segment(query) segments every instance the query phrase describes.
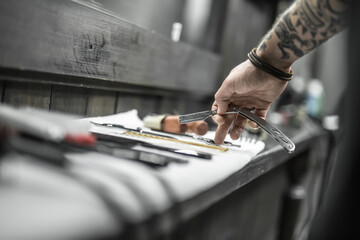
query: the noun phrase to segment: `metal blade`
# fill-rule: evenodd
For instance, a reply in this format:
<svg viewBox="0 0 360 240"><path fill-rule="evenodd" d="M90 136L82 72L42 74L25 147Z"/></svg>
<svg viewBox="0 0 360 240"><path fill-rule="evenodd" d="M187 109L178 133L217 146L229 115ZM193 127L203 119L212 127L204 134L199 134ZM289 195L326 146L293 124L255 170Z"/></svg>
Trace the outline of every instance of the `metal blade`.
<svg viewBox="0 0 360 240"><path fill-rule="evenodd" d="M179 116L179 122L180 124L184 124L192 122L204 120L216 114L217 113L216 110L214 111L207 110L209 111L204 111L200 112L192 113Z"/></svg>
<svg viewBox="0 0 360 240"><path fill-rule="evenodd" d="M275 140L289 153L290 153L294 152L295 148L295 144L283 133L276 127L268 122L262 118L256 115L248 110L244 109L237 109L236 111L242 116L256 123L263 129Z"/></svg>
<svg viewBox="0 0 360 240"><path fill-rule="evenodd" d="M295 144L283 133L276 127L262 118L256 115L250 111L245 109L235 109L232 111L227 112L224 114L239 114L244 117L256 123L263 129L275 140L289 153L294 152L295 148ZM218 113L216 110L212 111L208 110L209 111L205 111L188 114L179 116L179 123L184 124L197 121L203 120Z"/></svg>

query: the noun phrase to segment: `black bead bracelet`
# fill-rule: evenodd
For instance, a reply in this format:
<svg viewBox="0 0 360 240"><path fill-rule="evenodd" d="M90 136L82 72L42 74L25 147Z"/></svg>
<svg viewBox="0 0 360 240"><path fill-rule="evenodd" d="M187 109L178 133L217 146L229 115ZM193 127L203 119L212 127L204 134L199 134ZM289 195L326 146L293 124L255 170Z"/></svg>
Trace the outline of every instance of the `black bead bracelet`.
<svg viewBox="0 0 360 240"><path fill-rule="evenodd" d="M259 58L256 53L256 48L253 48L252 51L249 52L248 55L249 60L251 61L253 65L266 72L281 80L286 81L290 81L293 77L293 72L291 69L289 74L280 70L266 63Z"/></svg>

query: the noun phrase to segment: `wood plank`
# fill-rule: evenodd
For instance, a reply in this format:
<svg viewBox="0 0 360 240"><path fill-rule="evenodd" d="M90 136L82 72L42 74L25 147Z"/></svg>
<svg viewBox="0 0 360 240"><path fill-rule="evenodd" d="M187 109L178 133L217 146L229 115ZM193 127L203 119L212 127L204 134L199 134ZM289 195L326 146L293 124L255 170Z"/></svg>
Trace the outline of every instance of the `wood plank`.
<svg viewBox="0 0 360 240"><path fill-rule="evenodd" d="M113 81L145 86L150 86L159 88L192 91L198 94L213 94L220 60L218 55L199 49L181 42L177 43L155 32L144 29L98 9L82 5L72 1L43 1L39 0L29 1L23 0L15 1L5 0L0 2L0 31L3 35L0 39L0 67L84 77L101 81Z"/></svg>
<svg viewBox="0 0 360 240"><path fill-rule="evenodd" d="M123 0L107 0L105 1L100 1L101 7L108 11L114 12L115 15L119 16L124 19L139 26L145 27L147 29L153 30L165 36L170 36L172 30L172 26L174 22L181 22L183 13L184 0ZM90 0L80 0L83 2L87 2L87 4L96 4L96 1ZM96 6L97 8L100 6Z"/></svg>
<svg viewBox="0 0 360 240"><path fill-rule="evenodd" d="M87 98L88 89L58 85L53 85L51 100L50 111L55 111L73 114L81 116L85 116L86 112Z"/></svg>
<svg viewBox="0 0 360 240"><path fill-rule="evenodd" d="M50 103L51 89L51 85L25 82L5 82L4 87L4 91L3 102L16 107L20 107L27 106L44 109L49 109Z"/></svg>
<svg viewBox="0 0 360 240"><path fill-rule="evenodd" d="M4 81L1 81L0 79L0 102L3 102L3 97L4 85Z"/></svg>
<svg viewBox="0 0 360 240"><path fill-rule="evenodd" d="M116 98L116 92L110 91L104 91L100 90L90 89L89 92L87 107L86 112L86 116L102 116L107 115L114 114L115 110Z"/></svg>
<svg viewBox="0 0 360 240"><path fill-rule="evenodd" d="M277 233L283 194L286 190L287 184L287 170L286 165L283 165L263 175L252 182L233 192L194 217L180 224L176 228L167 239L255 239L262 239L273 240L277 239Z"/></svg>
<svg viewBox="0 0 360 240"><path fill-rule="evenodd" d="M159 113L164 114L168 114L173 115L178 113L178 99L171 97L163 97L162 99L161 97L161 101Z"/></svg>
<svg viewBox="0 0 360 240"><path fill-rule="evenodd" d="M190 110L187 108L186 99L184 99L180 98L178 101L178 110L179 114L183 114L190 113Z"/></svg>
<svg viewBox="0 0 360 240"><path fill-rule="evenodd" d="M203 231L201 239L220 239L226 235L227 239L249 239L250 231L254 223L252 219L256 207L254 201L255 194L256 190L255 187L247 186L234 192L219 202L210 207L209 211L205 211L196 218L200 218L202 214L204 214L208 220L204 224L203 229L210 229L207 231Z"/></svg>
<svg viewBox="0 0 360 240"><path fill-rule="evenodd" d="M161 105L160 112L163 113L180 114L184 114L199 111L203 111L207 109L210 109L213 102L213 98L207 98L197 99L192 97L194 96L186 96L180 95L182 96L168 97L163 97L161 101Z"/></svg>
<svg viewBox="0 0 360 240"><path fill-rule="evenodd" d="M128 111L133 109L137 109L139 117L142 118L149 114L157 114L161 113L159 108L160 102L160 98L155 96L145 95L130 94L124 93L119 93L118 96L116 113Z"/></svg>
<svg viewBox="0 0 360 240"><path fill-rule="evenodd" d="M289 185L287 171L287 164L278 167L256 179L251 184L256 185L256 191L252 200L254 205L254 210L252 214L253 223L249 233L248 239L261 239L274 240L278 239L279 229L279 223L281 219L281 213L283 206L283 201L284 195Z"/></svg>

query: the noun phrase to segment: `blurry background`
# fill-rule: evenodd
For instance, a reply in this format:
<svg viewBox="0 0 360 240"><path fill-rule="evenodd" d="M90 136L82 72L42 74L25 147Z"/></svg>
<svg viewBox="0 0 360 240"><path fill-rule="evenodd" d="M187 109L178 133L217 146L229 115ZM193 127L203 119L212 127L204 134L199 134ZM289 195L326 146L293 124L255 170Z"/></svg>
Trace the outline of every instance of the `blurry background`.
<svg viewBox="0 0 360 240"><path fill-rule="evenodd" d="M277 15L287 8L294 1L274 0L269 1L259 0L250 1L246 0L170 0L94 0L89 2L101 7L126 20L140 26L157 32L170 38L174 23L181 23L182 27L180 41L193 45L200 48L220 55L222 62L218 83L219 85L233 67L245 60L250 49L255 46L271 26ZM347 78L345 68L347 64L346 50L347 32L343 31L316 50L296 62L293 67L296 79L296 83L291 86L297 92L305 93L313 80L321 82L324 93L324 100L322 104L321 114L329 115L336 114L336 109L346 85Z"/></svg>

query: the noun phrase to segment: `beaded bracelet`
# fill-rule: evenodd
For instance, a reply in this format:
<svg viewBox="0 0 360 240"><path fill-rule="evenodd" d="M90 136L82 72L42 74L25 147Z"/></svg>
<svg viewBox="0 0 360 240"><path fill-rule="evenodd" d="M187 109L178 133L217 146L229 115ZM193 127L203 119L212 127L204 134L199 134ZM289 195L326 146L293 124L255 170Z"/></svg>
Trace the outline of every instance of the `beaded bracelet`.
<svg viewBox="0 0 360 240"><path fill-rule="evenodd" d="M262 70L284 81L290 81L293 77L293 72L291 69L289 74L280 70L264 62L257 56L256 52L256 48L254 48L248 53L248 57L252 64Z"/></svg>

